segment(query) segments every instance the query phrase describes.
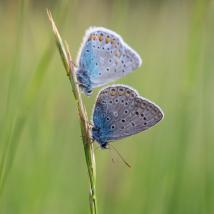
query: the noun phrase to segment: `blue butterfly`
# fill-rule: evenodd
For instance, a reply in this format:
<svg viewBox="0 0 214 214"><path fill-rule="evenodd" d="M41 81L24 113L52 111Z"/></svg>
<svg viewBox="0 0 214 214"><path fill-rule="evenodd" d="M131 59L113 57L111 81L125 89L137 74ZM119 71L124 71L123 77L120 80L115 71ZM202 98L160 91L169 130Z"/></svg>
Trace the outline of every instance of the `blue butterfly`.
<svg viewBox="0 0 214 214"><path fill-rule="evenodd" d="M137 52L136 52L126 44L120 36L116 33L107 29L99 27L91 27L86 31L77 59L77 79L81 89L86 95L90 95L93 89L97 87L102 86L108 83L118 79L126 75L134 70L139 67L142 63L141 59Z"/></svg>
<svg viewBox="0 0 214 214"><path fill-rule="evenodd" d="M112 141L121 139L128 136L133 135L140 132L145 130L155 125L162 119L164 115L161 109L157 105L146 99L142 97L140 97L136 91L128 86L124 85L113 85L115 86L110 86L104 89L99 92L93 112L93 119L92 138L98 142L102 148L107 148L108 143Z"/></svg>

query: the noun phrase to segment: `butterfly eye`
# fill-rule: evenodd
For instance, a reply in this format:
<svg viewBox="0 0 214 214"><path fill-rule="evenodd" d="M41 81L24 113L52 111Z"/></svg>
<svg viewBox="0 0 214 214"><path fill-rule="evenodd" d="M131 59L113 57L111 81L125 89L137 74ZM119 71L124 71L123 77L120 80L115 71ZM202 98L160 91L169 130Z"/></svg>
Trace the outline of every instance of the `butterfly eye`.
<svg viewBox="0 0 214 214"><path fill-rule="evenodd" d="M91 95L92 94L92 90L87 90L87 95Z"/></svg>
<svg viewBox="0 0 214 214"><path fill-rule="evenodd" d="M137 115L139 115L139 112L137 111L134 113Z"/></svg>
<svg viewBox="0 0 214 214"><path fill-rule="evenodd" d="M110 117L106 117L106 120L109 121L110 119Z"/></svg>
<svg viewBox="0 0 214 214"><path fill-rule="evenodd" d="M120 101L117 99L115 99L115 103L118 103Z"/></svg>
<svg viewBox="0 0 214 214"><path fill-rule="evenodd" d="M121 122L124 123L127 121L124 119L122 119Z"/></svg>

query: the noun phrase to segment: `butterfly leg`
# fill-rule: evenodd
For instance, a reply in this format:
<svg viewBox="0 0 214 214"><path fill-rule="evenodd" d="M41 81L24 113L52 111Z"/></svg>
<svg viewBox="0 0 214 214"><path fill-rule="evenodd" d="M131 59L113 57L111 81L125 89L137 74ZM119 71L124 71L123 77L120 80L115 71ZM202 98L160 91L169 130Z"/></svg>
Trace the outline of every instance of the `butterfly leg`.
<svg viewBox="0 0 214 214"><path fill-rule="evenodd" d="M79 89L85 90L83 89L88 87L86 84L78 82L79 81L75 81L75 84L79 86L81 88ZM85 91L86 95L89 96L92 94L92 90L91 89L87 89L89 90Z"/></svg>
<svg viewBox="0 0 214 214"><path fill-rule="evenodd" d="M78 82L78 81L74 81L76 82L74 83L80 87L84 87L85 85L81 83Z"/></svg>
<svg viewBox="0 0 214 214"><path fill-rule="evenodd" d="M72 61L74 60L69 60L70 67L73 68L77 68L77 65Z"/></svg>
<svg viewBox="0 0 214 214"><path fill-rule="evenodd" d="M92 123L93 122L88 121L88 125L91 130L94 126Z"/></svg>
<svg viewBox="0 0 214 214"><path fill-rule="evenodd" d="M90 138L90 143L89 141L90 144L94 143L95 139L94 140L91 136ZM81 134L80 137L82 140L83 142L84 138Z"/></svg>

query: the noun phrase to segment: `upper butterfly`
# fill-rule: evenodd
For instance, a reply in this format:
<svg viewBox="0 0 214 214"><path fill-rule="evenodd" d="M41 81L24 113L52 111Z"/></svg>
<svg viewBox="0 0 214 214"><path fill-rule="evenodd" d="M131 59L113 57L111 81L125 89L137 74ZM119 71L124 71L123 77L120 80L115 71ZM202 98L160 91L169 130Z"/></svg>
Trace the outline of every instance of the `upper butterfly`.
<svg viewBox="0 0 214 214"><path fill-rule="evenodd" d="M77 59L77 78L79 85L82 90L86 95L90 95L92 93L92 89L101 86L118 79L126 75L139 67L143 63L138 53L128 46L118 34L112 31L105 28L99 27L91 27L86 31Z"/></svg>

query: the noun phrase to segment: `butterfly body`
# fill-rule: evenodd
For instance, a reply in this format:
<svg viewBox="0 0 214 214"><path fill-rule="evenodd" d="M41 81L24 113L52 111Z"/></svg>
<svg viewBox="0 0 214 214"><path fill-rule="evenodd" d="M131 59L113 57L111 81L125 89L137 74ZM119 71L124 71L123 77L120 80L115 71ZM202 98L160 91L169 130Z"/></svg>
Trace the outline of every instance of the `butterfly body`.
<svg viewBox="0 0 214 214"><path fill-rule="evenodd" d="M133 135L143 131L153 126L159 122L163 117L163 113L159 107L155 104L148 100L144 98L139 96L137 92L133 89L127 86L123 85L113 85L101 90L97 98L93 113L93 119L92 138L98 142L102 148L106 148L109 142Z"/></svg>
<svg viewBox="0 0 214 214"><path fill-rule="evenodd" d="M77 78L80 86L83 91L86 95L90 94L92 90L97 87L102 86L108 83L116 80L126 75L131 72L137 68L141 65L142 61L139 55L133 49L128 46L118 34L105 28L93 27L86 31L86 34L79 52L79 55L77 59Z"/></svg>

